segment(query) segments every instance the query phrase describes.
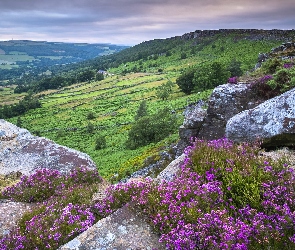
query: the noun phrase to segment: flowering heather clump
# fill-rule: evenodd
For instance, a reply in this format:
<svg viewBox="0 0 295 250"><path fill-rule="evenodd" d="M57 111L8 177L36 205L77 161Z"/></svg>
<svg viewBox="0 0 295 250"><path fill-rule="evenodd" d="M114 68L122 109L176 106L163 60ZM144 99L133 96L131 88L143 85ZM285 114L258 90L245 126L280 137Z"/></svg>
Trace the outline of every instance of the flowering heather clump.
<svg viewBox="0 0 295 250"><path fill-rule="evenodd" d="M21 180L15 185L11 187L6 188L2 193L2 197L12 198L17 201L28 202L38 202L43 201L49 198L53 195L66 188L70 186L81 184L91 184L95 182L101 182L101 178L96 170L89 170L84 167L72 169L68 176L64 176L60 174L57 170L53 170L43 169L36 171L36 173L30 176L22 176Z"/></svg>
<svg viewBox="0 0 295 250"><path fill-rule="evenodd" d="M75 205L70 203L64 207L59 207L53 204L47 207L44 206L38 211L39 213L35 215L30 219L26 221L22 220L21 225L0 241L0 249L17 249L18 246L24 246L18 249L56 249L62 244L64 244L80 233L86 230L93 225L95 218L92 212L90 212L90 208L86 208L85 206Z"/></svg>
<svg viewBox="0 0 295 250"><path fill-rule="evenodd" d="M58 171L43 169L28 177L26 176L16 185L3 191L5 197L17 200L24 200L29 202L36 201L40 201L32 211L25 213L14 229L7 235L0 239L0 249L56 249L61 245L69 241L93 225L96 219L90 207L93 193L97 191L98 185L102 180L96 170L89 170L82 167L74 169L66 176L62 176ZM25 194L25 200L21 195Z"/></svg>
<svg viewBox="0 0 295 250"><path fill-rule="evenodd" d="M228 80L228 83L233 84L237 84L238 82L238 77L236 76L232 77L231 76Z"/></svg>
<svg viewBox="0 0 295 250"><path fill-rule="evenodd" d="M265 99L269 99L274 97L280 94L281 93L280 90L273 88L273 86L270 86L269 81L270 83L273 79L273 76L271 75L266 75L258 79L251 83L250 87L257 93L257 95Z"/></svg>
<svg viewBox="0 0 295 250"><path fill-rule="evenodd" d="M116 185L109 188L107 198L94 206L98 214L107 215L128 202L148 216L150 222L161 235L160 241L165 242L168 249L279 249L293 249L295 245L295 197L294 172L285 165L268 161L259 156L259 144L246 144L236 145L226 139L220 139L212 141L195 140L192 146L186 149L187 157L178 176L171 182L164 181L157 185L150 180Z"/></svg>
<svg viewBox="0 0 295 250"><path fill-rule="evenodd" d="M75 168L70 171L69 176L68 174L66 178L67 182L68 182L72 184L81 184L86 183L91 184L97 182L101 182L102 180L102 179L97 170L90 170L85 167L81 167L79 168Z"/></svg>
<svg viewBox="0 0 295 250"><path fill-rule="evenodd" d="M289 69L293 67L295 65L292 63L285 63L283 66L284 68Z"/></svg>
<svg viewBox="0 0 295 250"><path fill-rule="evenodd" d="M15 185L11 187L6 188L2 193L3 197L7 197L12 198L17 201L30 202L42 201L50 197L54 194L55 190L59 184L59 181L62 177L58 171L52 170L43 169L36 171L36 173L30 176L22 176L20 181Z"/></svg>

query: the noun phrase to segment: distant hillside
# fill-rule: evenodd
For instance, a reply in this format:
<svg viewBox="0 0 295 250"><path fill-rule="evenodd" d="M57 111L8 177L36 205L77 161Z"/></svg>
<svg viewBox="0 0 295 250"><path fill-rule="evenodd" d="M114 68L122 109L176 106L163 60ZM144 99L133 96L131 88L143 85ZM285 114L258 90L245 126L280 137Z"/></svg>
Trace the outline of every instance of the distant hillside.
<svg viewBox="0 0 295 250"><path fill-rule="evenodd" d="M8 41L0 41L0 64L1 76L0 80L6 80L15 77L19 77L22 73L30 71L39 72L46 67L57 65L74 63L93 58L99 56L112 54L128 47L129 46L122 46L110 44L99 43L95 44L79 43L68 43L52 42L40 41L18 40L12 40Z"/></svg>
<svg viewBox="0 0 295 250"><path fill-rule="evenodd" d="M123 50L118 53L85 61L74 65L67 65L56 70L60 72L84 68L103 69L116 68L123 64L125 73L130 72L142 72L147 69L141 66L143 62L153 59L157 61L158 57L162 58L161 63L149 63L149 65L160 66L165 61L163 58L167 57L166 61L174 60L173 55L177 54L177 56L187 57L194 55L202 57L205 60L210 60L217 59L224 56L228 58L228 53L232 57L238 57L244 53L238 51L241 46L249 49L255 45L256 49L250 51L250 56L255 53L255 57L257 57L257 50L262 50L258 52L264 52L263 46L268 51L270 46L276 46L283 42L295 40L295 30L276 30L240 29L221 29L217 30L198 30L179 36L163 39L157 39L146 41L132 47ZM132 62L138 62L135 67L129 68L124 65ZM253 66L252 61L244 68L248 70ZM231 52L233 44L237 45L238 50L235 49ZM179 57L174 58L178 61Z"/></svg>

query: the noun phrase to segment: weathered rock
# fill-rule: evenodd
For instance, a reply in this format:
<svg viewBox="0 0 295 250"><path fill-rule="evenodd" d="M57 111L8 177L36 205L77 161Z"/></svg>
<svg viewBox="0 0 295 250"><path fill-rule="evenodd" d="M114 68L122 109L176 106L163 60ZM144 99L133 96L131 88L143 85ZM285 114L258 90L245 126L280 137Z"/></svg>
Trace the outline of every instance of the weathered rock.
<svg viewBox="0 0 295 250"><path fill-rule="evenodd" d="M186 158L186 156L187 155L183 154L177 158L173 161L162 171L160 173L157 177L156 180L160 181L164 180L167 181L172 181L174 177L175 177L177 173L180 169L180 168L183 164Z"/></svg>
<svg viewBox="0 0 295 250"><path fill-rule="evenodd" d="M236 142L247 141L254 141L261 138L264 141L263 146L267 147L278 146L295 146L295 89L290 90L290 91L266 101L255 108L254 109L246 110L234 116L227 122L226 129L226 137Z"/></svg>
<svg viewBox="0 0 295 250"><path fill-rule="evenodd" d="M205 104L203 101L199 101L194 105L189 105L184 112L184 116L185 116L183 124L179 128L179 134L180 140L177 145L176 156L180 156L183 152L183 151L190 143L190 139L197 136L203 124L205 116L206 116L206 110L203 108Z"/></svg>
<svg viewBox="0 0 295 250"><path fill-rule="evenodd" d="M12 202L14 201L0 199L0 237L5 235L9 233L12 228L15 227L16 223L22 216L25 212L29 211L32 207L37 206L34 204L32 204L20 202Z"/></svg>
<svg viewBox="0 0 295 250"><path fill-rule="evenodd" d="M204 118L206 114L206 110L205 110L201 107L205 104L202 102L198 102L196 105L190 106L187 107L184 113L185 117L183 124L184 128L191 129L199 129L202 125Z"/></svg>
<svg viewBox="0 0 295 250"><path fill-rule="evenodd" d="M96 169L96 165L87 154L59 145L48 139L40 137L33 136L30 132L25 129L20 128L4 120L0 120L0 144L0 173L5 175L14 172L21 172L22 174L29 175L33 173L38 169L45 168L58 170L62 173L67 173L74 167L84 166L90 169Z"/></svg>
<svg viewBox="0 0 295 250"><path fill-rule="evenodd" d="M93 226L68 243L60 247L59 250L81 250L88 249L86 250L97 249L110 250L143 249L150 250L155 249L160 250L166 247L161 243L159 243L159 236L153 232L151 227L145 222L144 218L137 214L127 206L125 206L109 216L99 221Z"/></svg>
<svg viewBox="0 0 295 250"><path fill-rule="evenodd" d="M214 89L212 94L209 99L207 113L204 123L197 136L204 139L210 140L219 138L224 137L226 124L230 118L244 110L254 108L263 101L258 99L250 88L249 84L238 83L240 84L224 84L219 86Z"/></svg>

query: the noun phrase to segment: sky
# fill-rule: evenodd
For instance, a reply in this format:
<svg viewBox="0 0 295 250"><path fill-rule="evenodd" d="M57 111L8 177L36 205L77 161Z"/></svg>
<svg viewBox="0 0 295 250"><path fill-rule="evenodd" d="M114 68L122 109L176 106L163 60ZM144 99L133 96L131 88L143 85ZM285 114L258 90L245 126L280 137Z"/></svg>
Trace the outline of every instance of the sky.
<svg viewBox="0 0 295 250"><path fill-rule="evenodd" d="M148 40L169 38L198 30L225 29L242 29L246 28L257 29L295 29L295 0L167 0L0 0L0 40L27 40L61 42L109 43L116 44L135 45Z"/></svg>

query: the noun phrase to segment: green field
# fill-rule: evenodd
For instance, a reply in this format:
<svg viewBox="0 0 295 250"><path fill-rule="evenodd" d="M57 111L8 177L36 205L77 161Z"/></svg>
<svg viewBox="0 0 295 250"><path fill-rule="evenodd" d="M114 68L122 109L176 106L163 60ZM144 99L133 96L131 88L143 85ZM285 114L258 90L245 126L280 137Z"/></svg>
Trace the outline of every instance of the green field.
<svg viewBox="0 0 295 250"><path fill-rule="evenodd" d="M35 60L35 58L25 53L21 52L13 51L15 52L11 52L8 54L0 54L0 69L9 69L13 68L18 67L17 62L18 61L31 61Z"/></svg>
<svg viewBox="0 0 295 250"><path fill-rule="evenodd" d="M19 94L14 94L14 90L15 86L9 86L5 87L0 87L0 95L1 105L8 105L13 104L17 102L22 99L26 95L25 93Z"/></svg>
<svg viewBox="0 0 295 250"><path fill-rule="evenodd" d="M154 113L165 106L177 111L180 126L183 119L182 112L185 106L190 102L194 102L201 98L206 98L209 92L207 93L191 95L189 98L179 91L176 85L174 87L174 92L170 99L166 101L159 100L155 95L155 88L167 80L167 74L157 74L159 75L137 73L139 74L129 74L125 76L113 76L99 82L85 83L79 84L46 94L42 99L42 108L30 111L21 118L23 127L66 146L85 152L90 155L97 165L100 172L104 177L109 178L117 174L122 177L140 167L146 157L152 154L156 154L160 147L167 146L176 141L178 137L177 128L174 134L157 144L153 144L134 150L127 150L124 145L130 126L134 121L134 115L139 105L142 100L148 100L148 106L150 113ZM95 150L95 138L100 135L106 136L107 146L105 149ZM94 124L95 130L92 134L86 131L89 123ZM92 111L96 117L91 120L87 120L87 114ZM13 118L9 120L16 123L16 118Z"/></svg>

